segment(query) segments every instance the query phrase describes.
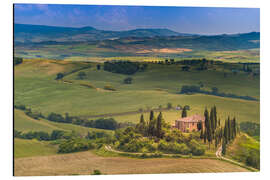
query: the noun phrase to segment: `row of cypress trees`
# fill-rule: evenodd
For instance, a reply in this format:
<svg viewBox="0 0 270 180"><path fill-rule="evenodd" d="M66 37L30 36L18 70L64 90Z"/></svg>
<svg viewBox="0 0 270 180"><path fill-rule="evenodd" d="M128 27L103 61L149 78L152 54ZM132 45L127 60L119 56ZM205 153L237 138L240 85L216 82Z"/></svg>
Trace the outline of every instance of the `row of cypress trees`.
<svg viewBox="0 0 270 180"><path fill-rule="evenodd" d="M223 128L221 127L220 122L220 118L218 121L217 116L217 110L216 106L212 107L209 115L209 112L206 107L204 113L205 121L205 125L206 126L201 126L201 131L200 138L203 139L205 144L207 140L210 148L210 143L211 145L214 140L216 149L218 145L222 143L222 148L223 152L221 153L225 154L226 152L226 145L233 140L237 136L238 128L238 127L235 116L232 120L229 116L225 121L225 124Z"/></svg>
<svg viewBox="0 0 270 180"><path fill-rule="evenodd" d="M143 114L141 115L139 124L137 124L136 129L142 134L146 136L151 137L156 136L158 138L162 138L164 135L163 127L167 125L166 124L163 118L162 113L163 112L159 112L159 114L157 118L155 118L153 109L150 112L150 116L149 121L145 122Z"/></svg>

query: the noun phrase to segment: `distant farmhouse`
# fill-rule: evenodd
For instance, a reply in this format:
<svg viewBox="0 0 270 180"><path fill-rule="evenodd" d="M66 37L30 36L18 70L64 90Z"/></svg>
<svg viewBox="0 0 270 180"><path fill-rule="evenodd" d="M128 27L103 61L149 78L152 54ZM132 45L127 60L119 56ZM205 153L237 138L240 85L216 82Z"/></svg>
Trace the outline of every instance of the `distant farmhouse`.
<svg viewBox="0 0 270 180"><path fill-rule="evenodd" d="M187 132L198 131L201 129L202 126L204 129L204 124L205 118L204 116L198 115L197 114L192 116L181 118L180 117L177 121L176 119L174 126L173 124L173 128L176 128L183 132Z"/></svg>

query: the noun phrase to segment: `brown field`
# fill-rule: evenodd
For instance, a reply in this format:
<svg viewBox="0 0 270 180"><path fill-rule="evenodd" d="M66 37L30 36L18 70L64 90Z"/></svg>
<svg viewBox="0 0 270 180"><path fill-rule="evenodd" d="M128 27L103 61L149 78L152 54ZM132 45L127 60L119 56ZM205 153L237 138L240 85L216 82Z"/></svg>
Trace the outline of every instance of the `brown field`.
<svg viewBox="0 0 270 180"><path fill-rule="evenodd" d="M211 159L173 159L167 158L145 159L139 159L124 157L103 157L95 155L91 152L87 151L88 152L71 153L73 154L56 155L35 157L21 158L15 159L15 176L34 176L57 175L70 175L74 174L89 175L96 169L100 170L103 174L143 174L174 173L185 173L218 172L244 172L248 170L232 164L222 161Z"/></svg>
<svg viewBox="0 0 270 180"><path fill-rule="evenodd" d="M181 48L160 48L162 49L157 49L145 50L137 51L137 53L180 53L192 51L191 49Z"/></svg>

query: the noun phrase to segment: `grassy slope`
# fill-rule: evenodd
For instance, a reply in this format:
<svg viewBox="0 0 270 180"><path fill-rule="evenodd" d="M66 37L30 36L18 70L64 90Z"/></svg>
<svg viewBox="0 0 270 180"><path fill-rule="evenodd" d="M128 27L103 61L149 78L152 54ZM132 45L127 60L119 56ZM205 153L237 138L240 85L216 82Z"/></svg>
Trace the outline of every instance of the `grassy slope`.
<svg viewBox="0 0 270 180"><path fill-rule="evenodd" d="M80 67L80 63L50 61L30 60L15 67L15 103L28 105L35 111L39 111L46 115L51 112L63 113L68 112L72 115L93 115L109 113L133 111L142 108L164 106L170 101L173 105L179 104L183 105L187 104L191 106L191 110L188 114L202 113L206 105L209 107L215 104L222 119L229 115L237 117L239 121L248 121L259 122L259 102L203 95L199 94L191 95L181 95L177 94L182 85L193 84L197 84L201 81L208 90L212 87L218 87L221 92L232 93L240 95L247 95L259 98L259 78L252 78L242 73L235 76L230 75L226 78L223 77L223 72L217 69L216 71L194 72L182 72L178 66L164 66L154 65L145 72L140 72L133 75L134 82L130 85L124 85L122 82L126 75L116 74L101 70L97 71L95 67L85 70L87 77L86 81L94 85L98 90L82 87L77 84L67 84L55 81L54 78L58 72L67 72L72 69ZM163 115L168 117L168 121L174 121L181 112L171 111ZM120 121L137 121L138 115L116 117ZM102 91L105 84L110 84L118 90L116 92ZM77 81L77 72L64 78Z"/></svg>
<svg viewBox="0 0 270 180"><path fill-rule="evenodd" d="M227 150L226 155L227 156L241 162L245 162L248 152L253 151L256 153L254 154L260 154L260 143L253 138L249 136L246 134L243 133L239 136L238 136L232 144L228 146Z"/></svg>
<svg viewBox="0 0 270 180"><path fill-rule="evenodd" d="M57 153L57 147L49 144L49 142L33 140L27 140L15 138L14 141L14 146L15 144L14 151L14 157L17 158L27 157L38 156L45 156L55 154Z"/></svg>
<svg viewBox="0 0 270 180"><path fill-rule="evenodd" d="M54 130L70 131L74 131L82 135L86 135L88 131L105 131L108 133L112 133L112 131L108 130L104 130L92 128L83 127L78 125L62 123L52 122L45 119L36 120L26 115L25 114L23 111L15 109L15 119L14 117L15 125L15 129L21 131L25 132L32 131L44 131L49 133Z"/></svg>
<svg viewBox="0 0 270 180"><path fill-rule="evenodd" d="M52 122L44 119L37 120L33 119L32 118L27 116L23 111L15 109L14 111L15 117L14 119L15 123L15 129L21 131L25 132L32 131L44 131L49 133L54 130L73 131L74 131L82 135L86 135L88 131L105 131L108 133L112 133L112 131L92 128L88 128L76 125L70 124ZM25 157L40 156L44 156L54 154L58 151L57 150L56 146L50 145L49 146L49 142L43 141L31 140L27 140L15 138L14 142L15 144L15 150L14 154L15 158Z"/></svg>
<svg viewBox="0 0 270 180"><path fill-rule="evenodd" d="M244 172L248 170L226 162L212 159L176 159L168 158L146 159L138 159L123 157L104 157L98 156L88 151L86 152L75 153L62 155L43 157L39 157L25 158L15 159L15 176L20 176L53 175L66 175L77 174L88 175L92 173L94 169L99 169L102 173L107 174L143 174L172 173L185 173L218 172Z"/></svg>

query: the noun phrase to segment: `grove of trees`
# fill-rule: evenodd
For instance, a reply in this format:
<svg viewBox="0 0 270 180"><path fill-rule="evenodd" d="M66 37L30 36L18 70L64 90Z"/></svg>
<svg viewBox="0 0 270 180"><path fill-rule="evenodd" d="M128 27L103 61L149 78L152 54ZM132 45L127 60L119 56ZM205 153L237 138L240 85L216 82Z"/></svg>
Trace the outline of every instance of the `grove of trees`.
<svg viewBox="0 0 270 180"><path fill-rule="evenodd" d="M107 61L105 62L104 63L104 67L103 67L105 71L107 71L115 73L125 74L130 75L134 74L139 71L145 71L147 67L147 64L142 64L137 62L125 61Z"/></svg>
<svg viewBox="0 0 270 180"><path fill-rule="evenodd" d="M18 57L14 57L14 65L17 65L22 63L23 62L23 58Z"/></svg>

